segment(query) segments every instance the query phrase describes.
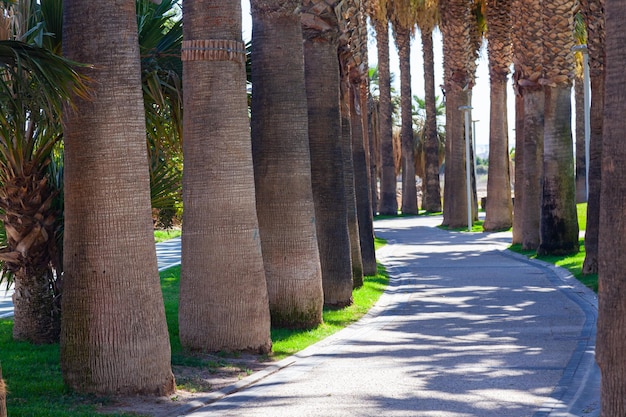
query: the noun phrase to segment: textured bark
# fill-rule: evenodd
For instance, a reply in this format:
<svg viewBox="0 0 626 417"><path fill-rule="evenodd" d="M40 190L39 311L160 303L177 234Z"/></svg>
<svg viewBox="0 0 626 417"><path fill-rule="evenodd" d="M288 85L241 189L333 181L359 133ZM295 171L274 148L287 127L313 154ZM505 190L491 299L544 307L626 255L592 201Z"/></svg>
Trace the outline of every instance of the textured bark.
<svg viewBox="0 0 626 417"><path fill-rule="evenodd" d="M305 77L308 102L309 128L309 136L311 156L313 196L315 201L316 223L321 264L325 306L342 307L352 303L352 293L353 285L349 235L348 235L346 199L341 142L340 97L340 75L336 41L331 34L321 34L316 30L306 29L304 35Z"/></svg>
<svg viewBox="0 0 626 417"><path fill-rule="evenodd" d="M76 111L66 112L64 124L65 152L64 190L65 194L64 273L60 358L64 381L72 390L110 395L138 393L168 395L174 391L175 385L170 365L170 348L153 237L145 130L145 116L142 98L135 4L129 0L117 2L115 7L104 7L90 2L66 0L64 4L63 52L72 60L93 64L92 68L83 70L91 82L92 100L75 99Z"/></svg>
<svg viewBox="0 0 626 417"><path fill-rule="evenodd" d="M464 114L459 108L470 104L469 95L473 82L472 75L472 67L470 63L474 48L470 32L470 26L472 21L468 2L461 0L440 0L440 9L442 22L440 27L443 38L444 68L444 86L446 97L446 153L443 224L453 228L468 226L467 212L468 206L466 179Z"/></svg>
<svg viewBox="0 0 626 417"><path fill-rule="evenodd" d="M577 253L579 249L579 233L575 197L574 171L571 126L571 87L546 87L545 96L544 152L543 161L543 190L541 210L540 237L540 244L536 253L558 255Z"/></svg>
<svg viewBox="0 0 626 417"><path fill-rule="evenodd" d="M592 89L591 94L590 136L589 175L589 193L587 209L587 222L585 236L585 249L586 255L583 267L583 274L597 273L597 260L598 256L600 195L602 176L603 118L605 83L604 63L605 59L605 0L581 0L581 7L587 27L591 85Z"/></svg>
<svg viewBox="0 0 626 417"><path fill-rule="evenodd" d="M489 65L490 75L490 116L489 161L487 191L486 215L483 227L488 231L507 229L512 226L512 209L508 141L507 104L507 94L506 90L509 68L512 61L512 48L510 32L511 22L510 10L511 0L487 3L486 16L489 27L488 36Z"/></svg>
<svg viewBox="0 0 626 417"><path fill-rule="evenodd" d="M260 6L262 2L252 1L253 34L252 43L252 82L254 86L251 109L252 148L255 172L256 201L272 324L277 327L308 328L321 324L323 301L322 277L315 225L315 212L311 184L311 168L308 133L308 120L304 73L304 63L300 17L293 12L301 1L293 1L291 10L285 8L282 13L274 13L285 1L275 1L269 9Z"/></svg>
<svg viewBox="0 0 626 417"><path fill-rule="evenodd" d="M523 190L524 179L523 175L524 163L524 100L522 96L516 93L515 96L515 147L514 170L514 210L512 234L512 244L521 244L523 240L522 214L524 197Z"/></svg>
<svg viewBox="0 0 626 417"><path fill-rule="evenodd" d="M369 154L368 163L369 167L370 191L372 210L373 215L378 214L379 194L378 183L380 179L379 170L380 165L378 155L379 155L380 145L378 123L378 111L379 107L377 102L372 97L370 92L368 91L367 111L368 121L367 125L369 142L368 146Z"/></svg>
<svg viewBox="0 0 626 417"><path fill-rule="evenodd" d="M577 75L574 82L575 112L575 135L576 139L575 148L575 165L576 199L576 203L582 203L587 201L586 177L586 161L585 138L585 125L584 116L585 112L584 93L584 83L582 74Z"/></svg>
<svg viewBox="0 0 626 417"><path fill-rule="evenodd" d="M363 263L361 253L361 247L359 235L359 227L358 223L355 186L355 176L352 152L352 136L350 106L350 84L348 75L344 69L341 81L341 143L344 172L344 181L346 196L346 206L348 230L349 235L351 258L353 281L353 287L356 288L363 286Z"/></svg>
<svg viewBox="0 0 626 417"><path fill-rule="evenodd" d="M401 140L402 160L402 201L401 210L403 214L418 214L417 195L417 189L415 176L414 147L412 111L411 74L410 58L411 34L409 30L402 28L396 28L395 33L395 40L397 45L400 63L400 77L401 85L400 89L401 97L401 131L400 136Z"/></svg>
<svg viewBox="0 0 626 417"><path fill-rule="evenodd" d="M543 3L544 36L543 41L543 80L545 96L543 179L543 192L541 208L540 241L538 254L552 254L557 255L575 253L579 250L578 224L576 207L573 150L571 126L571 91L574 68L573 45L574 15L577 2L573 0L561 0Z"/></svg>
<svg viewBox="0 0 626 417"><path fill-rule="evenodd" d="M424 67L425 95L425 106L426 118L424 127L425 135L425 175L423 189L422 208L428 212L439 212L442 210L440 177L439 173L440 169L439 151L440 147L437 130L435 82L434 77L434 52L433 45L432 30L426 30L423 27L421 33Z"/></svg>
<svg viewBox="0 0 626 417"><path fill-rule="evenodd" d="M514 241L521 243L523 248L529 250L536 250L539 244L539 220L541 204L543 145L544 95L539 80L543 71L542 60L537 58L543 56L543 29L542 4L540 0L513 0L511 15L513 26L511 34L513 42L513 61L515 65L514 84L517 93L520 97L516 107L523 110L521 115L517 112L516 141L516 192L515 215L518 228L514 232ZM521 151L521 157L517 156Z"/></svg>
<svg viewBox="0 0 626 417"><path fill-rule="evenodd" d="M626 47L626 35L623 29L623 23L626 19L626 3L607 1L606 6L606 86L605 91L602 163L602 174L599 235L598 272L599 281L598 298L598 314L596 356L601 372L601 417L626 416L626 281L625 277L626 261L624 254L626 247L626 219L622 210L626 205L626 143L623 138L626 127L626 80L623 73L626 62L624 51Z"/></svg>
<svg viewBox="0 0 626 417"><path fill-rule="evenodd" d="M187 348L208 351L233 350L269 351L271 347L269 306L256 211L253 167L245 85L245 61L240 42L239 52L213 59L184 59L184 145L183 200L184 204L180 292L179 324L181 344ZM239 0L218 1L208 0L185 0L184 5L184 42L217 40L241 42L241 5ZM216 53L215 48L208 48L207 54Z"/></svg>
<svg viewBox="0 0 626 417"><path fill-rule="evenodd" d="M378 123L381 159L381 166L380 191L378 211L380 215L397 215L398 211L398 206L396 192L397 183L395 171L393 152L392 127L392 114L390 80L389 55L389 41L388 24L387 20L383 21L375 20L374 25L376 32L376 38L378 54L379 94L379 116Z"/></svg>
<svg viewBox="0 0 626 417"><path fill-rule="evenodd" d="M372 208L370 200L370 188L368 166L368 156L367 148L368 140L365 127L367 122L367 116L363 110L367 108L367 94L362 94L367 86L362 86L362 77L357 83L352 83L352 92L350 101L352 134L352 152L354 171L355 192L356 200L362 263L363 263L363 275L371 276L377 274L377 267L374 243L374 233Z"/></svg>

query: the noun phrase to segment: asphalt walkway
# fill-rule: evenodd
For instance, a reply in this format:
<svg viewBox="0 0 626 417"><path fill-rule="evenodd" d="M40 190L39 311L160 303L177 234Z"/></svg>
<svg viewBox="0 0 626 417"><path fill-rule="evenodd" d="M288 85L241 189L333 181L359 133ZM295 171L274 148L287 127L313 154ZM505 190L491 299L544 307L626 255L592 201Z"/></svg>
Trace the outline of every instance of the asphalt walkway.
<svg viewBox="0 0 626 417"><path fill-rule="evenodd" d="M563 270L505 251L511 240L509 233L461 233L440 230L441 217L418 217L376 221L376 234L390 243L378 252L379 261L386 265L391 276L390 287L371 312L361 321L283 361L271 372L261 377L254 375L222 393L229 395L187 414L191 417L227 416L280 416L489 417L599 416L599 373L593 357L597 306L595 295Z"/></svg>

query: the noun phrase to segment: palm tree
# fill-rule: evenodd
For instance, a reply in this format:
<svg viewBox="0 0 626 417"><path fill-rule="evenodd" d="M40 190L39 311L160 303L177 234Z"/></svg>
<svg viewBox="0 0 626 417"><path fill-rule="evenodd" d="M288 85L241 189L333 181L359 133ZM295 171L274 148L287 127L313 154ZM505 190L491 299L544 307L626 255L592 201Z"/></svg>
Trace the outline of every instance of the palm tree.
<svg viewBox="0 0 626 417"><path fill-rule="evenodd" d="M434 75L434 66L433 31L439 21L439 13L438 0L421 0L417 13L417 24L420 29L424 64L425 95L424 102L426 113L424 128L424 150L425 166L423 182L423 189L422 208L429 212L440 212L442 207L439 171L440 166L439 155L439 144L437 128L437 112Z"/></svg>
<svg viewBox="0 0 626 417"><path fill-rule="evenodd" d="M135 2L128 0L109 8L81 1L64 0L63 53L75 61L93 64L92 68L83 71L90 80L93 93L91 99L76 99L76 110L64 113L65 157L64 187L65 195L63 319L61 329L61 367L66 384L74 391L110 394L145 393L167 395L174 391L175 385L170 363L170 347L153 240L145 132L145 114L142 100L140 63Z"/></svg>
<svg viewBox="0 0 626 417"><path fill-rule="evenodd" d="M42 48L13 40L1 40L0 46L0 208L6 232L6 246L0 249L0 259L3 263L3 278L15 283L14 308L14 337L19 340L26 340L36 343L50 343L58 340L60 324L60 267L57 256L61 251L58 245L57 233L60 229L59 213L55 201L59 191L52 184L48 168L57 144L62 136L60 123L61 109L69 100L72 93L85 95L85 88L72 63Z"/></svg>
<svg viewBox="0 0 626 417"><path fill-rule="evenodd" d="M544 2L542 10L544 26L543 46L543 72L541 82L544 86L545 100L544 128L543 185L540 230L540 244L537 250L539 254L565 254L578 252L579 244L577 215L575 193L575 183L571 125L571 94L573 67L574 28L573 24L576 4L575 0L559 0L561 1Z"/></svg>
<svg viewBox="0 0 626 417"><path fill-rule="evenodd" d="M513 29L512 33L515 69L514 80L516 91L520 98L516 105L516 118L524 117L516 127L516 159L515 216L520 220L518 229L514 229L514 239L520 242L525 250L536 250L539 245L539 217L541 206L541 186L543 167L543 136L544 92L539 82L542 72L542 61L535 58L543 55L543 19L541 14L542 4L540 0L532 0L528 1L514 0L512 11Z"/></svg>
<svg viewBox="0 0 626 417"><path fill-rule="evenodd" d="M350 245L347 222L347 210L341 142L341 123L339 103L340 97L340 71L337 53L339 32L338 20L335 10L338 0L309 0L303 6L302 22L303 26L306 91L308 100L309 136L311 156L313 193L315 204L316 224L321 263L325 305L331 307L342 307L352 303L353 279L350 258Z"/></svg>
<svg viewBox="0 0 626 417"><path fill-rule="evenodd" d="M379 95L379 114L378 124L381 159L380 197L378 210L379 214L390 215L397 215L396 179L393 155L392 126L391 83L389 64L388 0L369 0L368 13L373 23L376 34L376 40L378 53Z"/></svg>
<svg viewBox="0 0 626 417"><path fill-rule="evenodd" d="M588 34L587 41L590 69L590 76L592 89L591 95L590 134L589 175L588 182L589 186L587 212L587 223L585 235L585 249L586 255L582 271L586 274L597 273L599 235L600 193L602 178L603 119L605 80L605 71L604 67L605 59L605 0L582 0L581 9L584 16Z"/></svg>
<svg viewBox="0 0 626 417"><path fill-rule="evenodd" d="M576 196L577 203L587 202L586 156L585 121L586 106L585 99L585 84L584 75L585 71L584 66L584 53L582 49L577 49L575 54L574 91L575 113L575 158ZM574 35L577 46L586 48L587 40L587 33L582 13L580 11L575 14L575 28Z"/></svg>
<svg viewBox="0 0 626 417"><path fill-rule="evenodd" d="M411 0L397 0L390 3L389 13L400 60L401 100L401 125L402 183L402 204L401 209L404 214L418 214L417 197L417 190L415 178L414 149L414 144L412 120L412 105L410 51L411 40L416 24L416 15L417 9Z"/></svg>
<svg viewBox="0 0 626 417"><path fill-rule="evenodd" d="M626 244L626 230L623 213L626 190L626 143L623 139L623 133L626 129L626 80L623 75L623 70L626 65L624 53L626 46L626 38L623 28L623 23L626 19L626 3L609 1L605 5L606 43L605 80L606 94L604 106L602 165L602 176L600 206L598 265L599 288L598 293L598 315L596 356L601 372L601 416L626 416L626 380L624 376L626 372L626 326L620 325L626 316L626 305L624 271L626 267L626 259L623 255Z"/></svg>
<svg viewBox="0 0 626 417"><path fill-rule="evenodd" d="M490 117L489 164L487 190L486 216L483 228L488 231L507 229L512 226L512 209L508 141L507 106L507 82L510 65L512 61L512 47L510 33L511 23L510 12L512 0L488 0L486 10L488 44L490 76Z"/></svg>
<svg viewBox="0 0 626 417"><path fill-rule="evenodd" d="M256 189L256 203L267 283L272 325L279 327L309 328L321 324L323 301L322 276L315 224L315 211L311 183L311 163L309 147L307 101L305 89L301 18L296 12L302 1L277 1L272 2L252 0L251 5L253 27L252 50L252 82L254 89L251 105L251 130Z"/></svg>
<svg viewBox="0 0 626 417"><path fill-rule="evenodd" d="M246 94L245 47L241 40L241 1L187 0L183 3L184 37L182 55L184 70L183 84L184 96L184 148L183 198L184 202L179 322L181 343L188 348L210 351L229 350L250 350L267 352L271 349L269 305L255 202L254 176Z"/></svg>
<svg viewBox="0 0 626 417"><path fill-rule="evenodd" d="M469 2L462 0L440 0L441 28L443 39L444 61L444 85L446 101L446 153L443 224L453 228L467 226L467 214L468 206L466 186L465 142L463 114L459 109L470 104L470 93L473 83L473 68L472 63L474 47L471 36L473 17Z"/></svg>

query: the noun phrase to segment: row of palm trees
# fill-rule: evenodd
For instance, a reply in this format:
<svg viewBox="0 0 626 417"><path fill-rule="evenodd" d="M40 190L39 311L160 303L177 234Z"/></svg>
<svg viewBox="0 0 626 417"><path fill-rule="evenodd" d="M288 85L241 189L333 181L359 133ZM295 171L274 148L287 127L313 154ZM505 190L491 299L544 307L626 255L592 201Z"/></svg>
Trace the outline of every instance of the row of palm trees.
<svg viewBox="0 0 626 417"><path fill-rule="evenodd" d="M269 322L304 328L320 323L322 304L338 307L351 303L351 290L376 259L366 253L372 243L371 211L362 209L367 187L355 187L357 178L368 178L366 117L367 67L364 21L368 13L377 31L380 79L388 78L388 59L384 59L388 21L392 20L397 43L404 46L412 26L405 19L415 11L425 45L440 13L444 45L446 108L446 178L444 224L465 223L464 174L464 134L458 108L469 103L480 31L475 17L484 11L490 28L492 86L502 82L510 58L516 64L515 80L519 95L517 157L525 186L516 192L516 212L522 214L522 226L514 229L515 239L541 252L569 252L578 249L577 224L571 219L573 203L571 137L564 121L570 110L564 98L570 85L572 1L537 2L535 27L520 19L522 1L511 1L508 14L503 1L482 3L457 0L405 4L388 1L253 1L252 127L249 131L245 79L245 47L242 43L240 1L186 0L183 6L184 171L183 176L184 227L179 324L182 344L193 349L270 350ZM169 393L174 385L169 362L169 348L151 235L148 157L145 144L146 121L141 77L135 2L128 1L110 10L72 0L64 1L63 52L70 59L91 64L79 71L90 80L90 99L75 91L74 110L64 112L65 183L64 288L62 301L61 360L67 385L79 391ZM395 169L386 167L391 112L386 110L387 83L381 81L380 141L383 161L379 212L396 214ZM180 117L178 95L170 95L165 112L154 119ZM426 201L441 200L432 178L426 177ZM503 227L500 218L491 218L499 198L489 198L488 225ZM350 233L349 219L358 219L359 238ZM512 59L507 49L506 28L512 28ZM598 2L590 6L590 26L598 17ZM403 202L403 209L413 210L413 197ZM162 102L153 102L150 108L163 110ZM509 217L510 206L506 203L502 211ZM425 171L434 173L432 160ZM499 155L502 143L491 151Z"/></svg>

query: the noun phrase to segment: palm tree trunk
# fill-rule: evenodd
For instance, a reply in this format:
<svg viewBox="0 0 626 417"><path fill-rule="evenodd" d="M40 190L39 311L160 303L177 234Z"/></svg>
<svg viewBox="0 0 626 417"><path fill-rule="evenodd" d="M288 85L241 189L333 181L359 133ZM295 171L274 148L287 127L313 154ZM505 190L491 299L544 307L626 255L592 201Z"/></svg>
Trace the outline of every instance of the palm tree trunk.
<svg viewBox="0 0 626 417"><path fill-rule="evenodd" d="M362 80L351 83L351 97L350 106L352 133L352 150L354 170L356 200L362 263L363 263L363 275L371 276L377 274L377 268L374 244L374 234L370 183L369 179L368 154L369 141L367 135L366 123L368 119L367 114L367 99L366 86Z"/></svg>
<svg viewBox="0 0 626 417"><path fill-rule="evenodd" d="M523 217L524 184L525 180L523 176L524 162L525 157L524 152L525 145L524 144L525 137L524 130L524 97L516 91L515 98L515 146L514 169L514 209L512 239L512 244L522 244L523 238L523 225L522 221Z"/></svg>
<svg viewBox="0 0 626 417"><path fill-rule="evenodd" d="M626 328L623 324L626 313L626 281L623 276L626 269L626 258L624 252L626 245L626 226L623 209L626 205L624 198L626 194L626 143L623 138L626 127L626 80L623 74L626 63L624 52L626 45L626 38L623 28L623 23L626 19L626 3L606 1L606 94L604 104L604 119L602 161L602 174L599 235L598 266L599 287L598 294L598 314L596 356L601 372L601 415L608 417L626 415L626 349Z"/></svg>
<svg viewBox="0 0 626 417"><path fill-rule="evenodd" d="M379 103L375 101L368 91L368 125L369 151L369 161L370 183L372 211L373 215L377 215L380 199L379 189L380 171L380 140L379 119Z"/></svg>
<svg viewBox="0 0 626 417"><path fill-rule="evenodd" d="M379 133L381 160L380 200L378 210L379 214L384 215L397 215L398 209L396 191L397 183L394 164L392 130L392 115L389 58L389 44L388 21L383 21L375 20L376 39L378 54L379 88Z"/></svg>
<svg viewBox="0 0 626 417"><path fill-rule="evenodd" d="M168 395L174 391L175 383L170 364L170 347L153 237L145 131L145 114L142 98L135 1L120 1L113 7L106 7L90 2L66 0L64 4L64 25L63 48L65 54L74 61L91 63L94 67L83 70L91 82L92 96L90 100L75 99L76 111L66 112L64 124L65 150L64 193L65 197L63 317L61 329L60 358L64 381L74 391L117 395L138 393Z"/></svg>
<svg viewBox="0 0 626 417"><path fill-rule="evenodd" d="M346 203L347 219L351 256L353 283L353 287L356 288L363 286L363 263L361 254L355 185L355 174L353 162L352 145L352 136L350 106L350 94L351 96L349 76L344 68L342 68L341 85L341 102L340 106L341 118L341 139L342 155L344 171L344 181L346 193Z"/></svg>
<svg viewBox="0 0 626 417"><path fill-rule="evenodd" d="M582 270L584 274L597 273L599 237L600 195L602 180L603 125L603 120L605 84L605 0L582 0L581 6L587 27L591 85L590 141L589 170L589 187L587 211L587 223L585 235L585 247L586 255Z"/></svg>
<svg viewBox="0 0 626 417"><path fill-rule="evenodd" d="M543 172L543 150L545 97L543 91L539 89L528 90L523 93L524 106L523 149L523 161L522 176L517 179L523 181L523 198L521 210L522 220L522 249L527 250L536 250L540 242L540 220Z"/></svg>
<svg viewBox="0 0 626 417"><path fill-rule="evenodd" d="M507 81L506 77L494 77L492 73L490 92L491 96L490 103L490 119L489 162L487 189L486 218L483 226L486 231L504 230L512 227L512 209L508 144L508 128L506 111L507 105L507 96L506 91Z"/></svg>
<svg viewBox="0 0 626 417"><path fill-rule="evenodd" d="M417 195L417 190L415 178L414 145L412 111L412 107L410 51L411 35L408 29L396 27L396 36L395 36L400 60L401 98L401 138L402 160L402 202L401 209L403 214L418 214Z"/></svg>
<svg viewBox="0 0 626 417"><path fill-rule="evenodd" d="M271 347L269 306L255 201L254 175L247 105L245 63L245 48L241 40L241 2L237 0L218 1L210 0L185 0L184 5L183 77L184 103L184 143L183 202L185 207L183 221L179 322L181 344L188 348L209 351L227 350L268 352Z"/></svg>
<svg viewBox="0 0 626 417"><path fill-rule="evenodd" d="M294 1L291 9L283 7L283 13L271 13L285 5L285 1L277 1L268 8L268 2L252 1L251 5L253 22L252 77L255 92L252 97L251 116L252 147L255 172L256 200L272 325L277 327L312 328L321 323L323 302L322 276L315 224L315 210L311 185L311 163L309 147L307 103L305 88L301 17L293 12L302 1Z"/></svg>
<svg viewBox="0 0 626 417"><path fill-rule="evenodd" d="M574 82L575 112L575 135L576 139L575 154L576 202L581 203L587 201L586 170L585 130L584 116L585 112L584 93L584 84L582 75L577 75Z"/></svg>
<svg viewBox="0 0 626 417"><path fill-rule="evenodd" d="M341 143L341 124L339 104L340 96L340 75L336 43L323 39L312 39L305 34L304 48L306 89L308 101L309 135L311 156L313 193L315 204L316 224L321 263L325 305L329 307L343 307L352 303L352 293L353 285L349 235L348 235L346 198Z"/></svg>
<svg viewBox="0 0 626 417"><path fill-rule="evenodd" d="M421 33L424 67L425 93L425 105L426 117L424 129L425 133L425 174L423 190L422 208L429 212L440 212L442 208L441 201L441 191L439 171L440 167L439 158L439 143L437 130L435 82L434 77L434 53L433 45L432 30L426 31L423 28Z"/></svg>

